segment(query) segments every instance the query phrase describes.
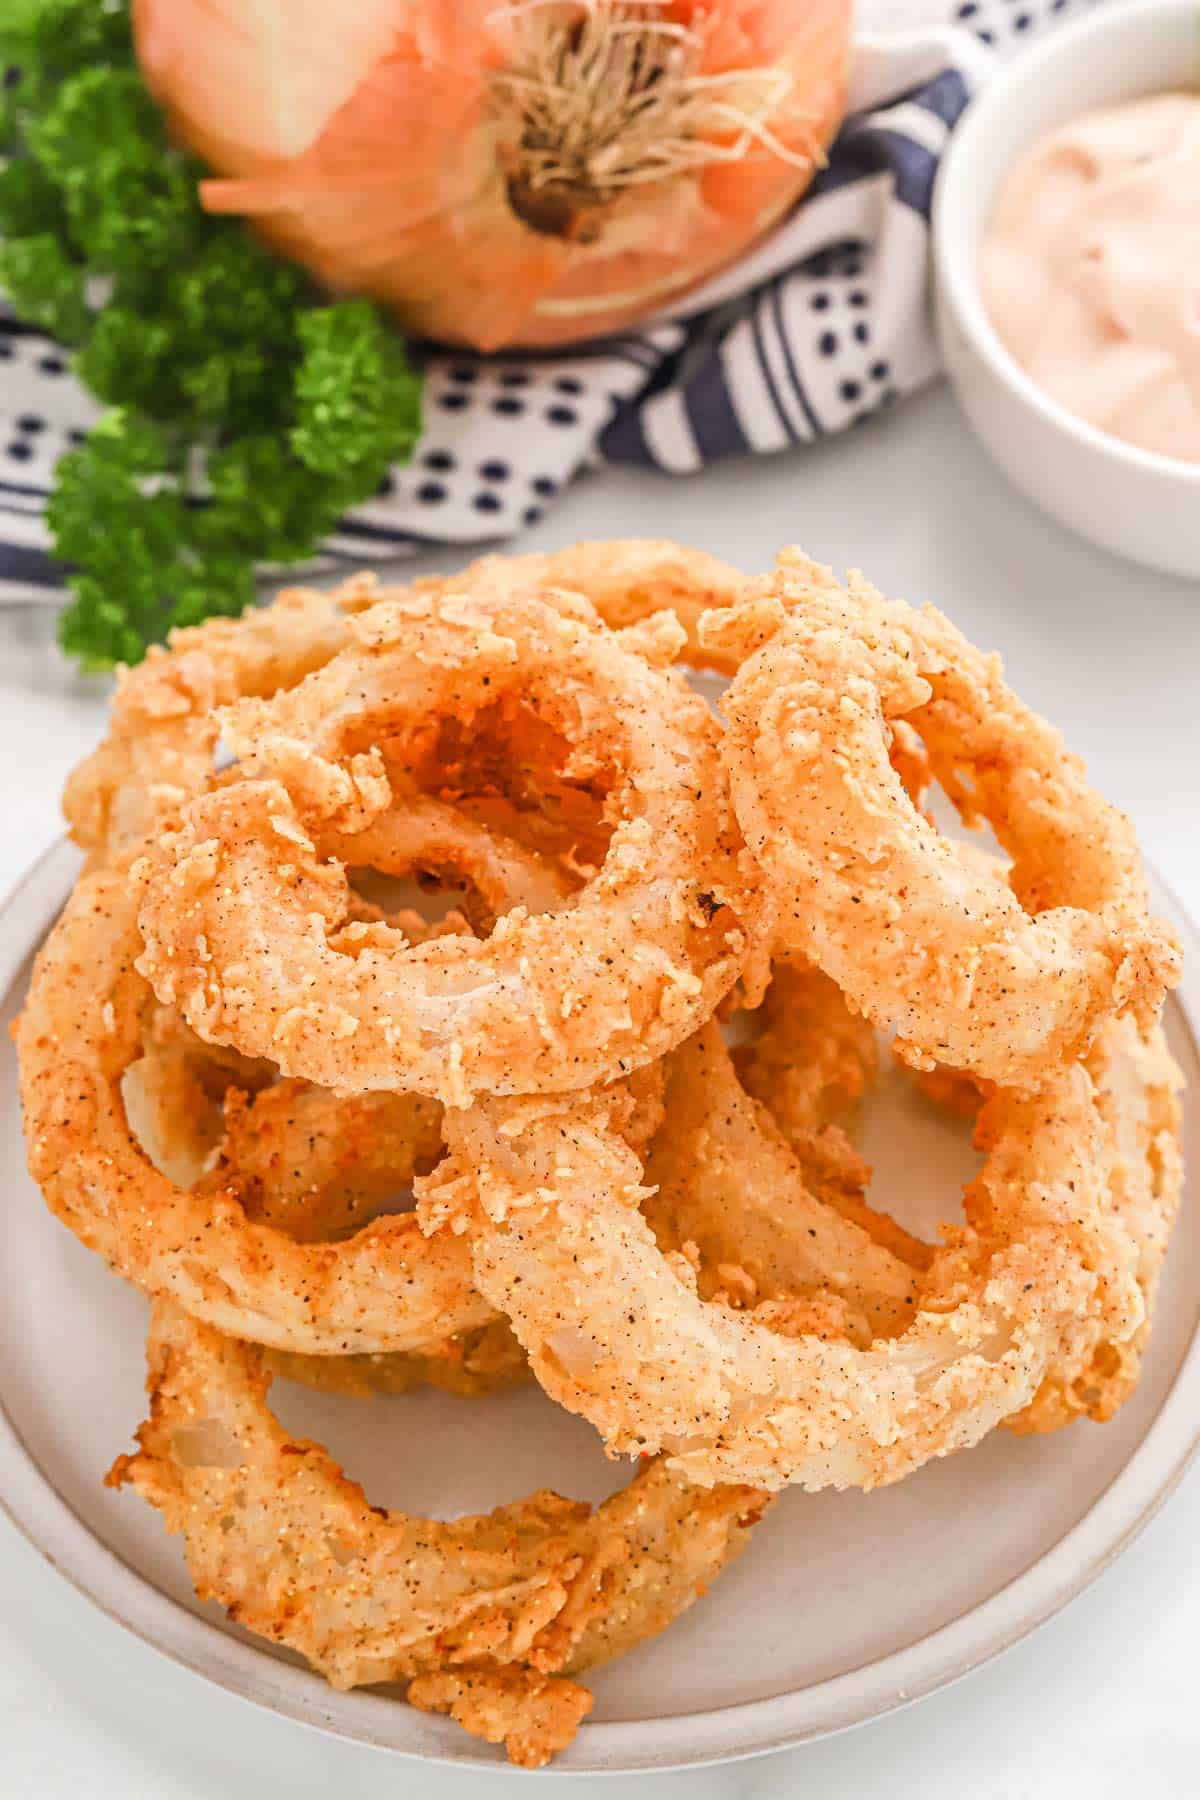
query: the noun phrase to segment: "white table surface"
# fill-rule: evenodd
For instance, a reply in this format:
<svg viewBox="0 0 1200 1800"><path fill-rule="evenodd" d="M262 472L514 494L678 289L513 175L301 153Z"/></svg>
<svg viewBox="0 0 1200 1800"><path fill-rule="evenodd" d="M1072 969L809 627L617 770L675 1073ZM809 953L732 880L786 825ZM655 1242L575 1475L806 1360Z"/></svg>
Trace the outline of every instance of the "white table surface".
<svg viewBox="0 0 1200 1800"><path fill-rule="evenodd" d="M819 451L736 465L686 481L606 472L581 484L524 544L550 548L584 535L675 535L757 570L789 541L838 566L860 564L887 592L939 602L974 639L1001 650L1018 691L1056 720L1106 793L1136 816L1146 851L1192 913L1200 917L1200 588L1147 574L1090 549L1041 517L993 473L942 389ZM656 1778L655 1795L720 1800L805 1793L821 1800L918 1800L942 1788L975 1800L1124 1800L1132 1786L1156 1800L1200 1795L1200 1708L1195 1697L1200 1623L1200 1468L1195 1469L1118 1565L1042 1632L954 1688L876 1724L793 1753L714 1770ZM333 1742L246 1706L170 1665L89 1607L0 1522L0 1800L251 1800L335 1794L356 1800L410 1793L446 1800L531 1791L520 1774L441 1771ZM57 796L66 771L102 730L103 694L63 673L44 613L0 613L0 891L57 835ZM614 1800L633 1800L634 1780L612 1779L603 1791ZM588 1778L562 1778L576 1792Z"/></svg>

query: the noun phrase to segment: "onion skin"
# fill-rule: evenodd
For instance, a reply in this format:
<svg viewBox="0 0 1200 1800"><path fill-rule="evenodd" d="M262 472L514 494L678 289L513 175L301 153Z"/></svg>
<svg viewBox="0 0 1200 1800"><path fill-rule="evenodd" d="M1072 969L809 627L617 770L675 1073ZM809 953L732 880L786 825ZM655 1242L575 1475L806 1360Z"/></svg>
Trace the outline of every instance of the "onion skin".
<svg viewBox="0 0 1200 1800"><path fill-rule="evenodd" d="M675 300L739 256L803 193L843 115L851 25L851 0L669 0L654 6L597 0L580 9L506 6L488 0L360 0L332 32L311 0L258 0L248 9L229 0L133 0L135 43L148 86L166 110L174 136L203 157L217 174L201 191L210 210L243 215L266 241L334 290L366 293L386 304L410 334L485 350L564 343L622 329ZM524 100L530 31L569 31L571 16L605 19L614 9L683 36L689 71L719 103L760 119L770 136L729 157L738 132L725 112L664 110L653 158L675 143L681 154L664 174L641 165L606 191L575 177L556 184L525 176L531 132ZM556 168L568 159L555 125L550 134ZM777 99L767 79L783 72Z"/></svg>

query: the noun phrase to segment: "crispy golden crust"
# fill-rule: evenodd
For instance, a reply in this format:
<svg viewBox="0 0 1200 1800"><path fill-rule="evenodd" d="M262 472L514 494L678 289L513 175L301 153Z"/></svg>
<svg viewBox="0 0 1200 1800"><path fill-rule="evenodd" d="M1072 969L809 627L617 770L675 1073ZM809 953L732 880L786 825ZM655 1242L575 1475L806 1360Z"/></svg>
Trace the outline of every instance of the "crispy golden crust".
<svg viewBox="0 0 1200 1800"><path fill-rule="evenodd" d="M150 850L138 867L143 973L203 1038L269 1056L287 1073L340 1088L410 1087L462 1106L477 1092L576 1088L641 1066L682 1040L739 978L758 911L750 867L729 818L716 724L702 701L645 655L673 654L679 637L666 616L632 628L637 640L607 631L584 601L549 590L517 600L501 591L395 593L352 621L356 646L271 703L241 702L226 715L226 735L249 762L273 774L220 787L185 806L182 827ZM345 871L323 859L322 815L344 828L378 814L386 779L367 753L347 753L347 742L406 727L452 706L462 716L517 683L553 723L562 718L577 757L618 771L617 821L603 866L563 913L503 916L488 940L444 938L415 950L380 928L345 926Z"/></svg>
<svg viewBox="0 0 1200 1800"><path fill-rule="evenodd" d="M1084 1416L1105 1423L1135 1391L1151 1331L1159 1277L1182 1194L1182 1073L1170 1054L1161 1024L1142 1027L1129 1015L1107 1021L1084 1061L1102 1124L1109 1215L1133 1247L1143 1306L1143 1322L1131 1338L1105 1340L1050 1369L1030 1404L1004 1422L1014 1432L1028 1434L1054 1431ZM914 1073L917 1084L931 1103L962 1118L976 1118L989 1090L961 1072L942 1067Z"/></svg>
<svg viewBox="0 0 1200 1800"><path fill-rule="evenodd" d="M540 1382L558 1401L591 1419L614 1451L668 1450L672 1466L698 1483L740 1478L765 1487L874 1485L898 1479L930 1458L967 1445L1031 1401L1049 1371L1086 1362L1100 1342L1124 1343L1139 1329L1143 1314L1136 1246L1108 1205L1104 1131L1086 1071L1068 1066L1033 1097L1000 1091L987 1102L979 1123L986 1164L965 1194L966 1228L948 1233L926 1271L914 1271L917 1313L901 1333L861 1349L845 1339L787 1338L753 1315L708 1302L662 1254L637 1204L643 1194L641 1164L612 1131L612 1096L488 1102L446 1120L451 1159L417 1189L428 1228L458 1229L471 1241L477 1286L510 1318Z"/></svg>
<svg viewBox="0 0 1200 1800"><path fill-rule="evenodd" d="M516 1766L533 1769L542 1767L572 1742L583 1719L590 1713L593 1702L588 1690L569 1680L525 1669L467 1669L421 1675L411 1682L406 1695L410 1703L424 1711L446 1713L472 1735L492 1744L503 1744L509 1761Z"/></svg>
<svg viewBox="0 0 1200 1800"><path fill-rule="evenodd" d="M680 655L692 665L732 674L737 658L702 643L698 624L706 611L738 604L750 586L748 578L730 565L704 552L661 539L619 539L599 542L584 541L552 553L483 557L454 577L418 581L417 587L469 591L480 584L503 583L516 592L544 586L559 587L584 596L607 624L617 630L638 624L666 610L674 613L686 636Z"/></svg>
<svg viewBox="0 0 1200 1800"><path fill-rule="evenodd" d="M855 1117L876 1070L878 1054L874 1029L867 1020L851 1012L836 985L809 963L784 957L773 962L771 982L762 1004L752 1019L753 1034L732 1051L742 1086L767 1107L789 1140L806 1147L809 1136L835 1120L847 1127Z"/></svg>
<svg viewBox="0 0 1200 1800"><path fill-rule="evenodd" d="M1132 1337L1104 1337L1092 1351L1051 1371L1029 1407L1006 1422L1016 1432L1046 1432L1084 1416L1101 1423L1110 1420L1135 1390L1151 1331L1160 1274L1183 1190L1181 1071L1169 1052L1161 1025L1142 1028L1128 1016L1108 1022L1086 1060L1105 1132L1110 1214L1136 1250L1136 1276L1143 1302L1143 1321Z"/></svg>
<svg viewBox="0 0 1200 1800"><path fill-rule="evenodd" d="M744 1090L768 1110L800 1164L809 1187L895 1257L917 1269L927 1267L932 1249L887 1214L873 1209L865 1197L871 1172L846 1135L877 1066L876 1032L867 1020L851 1012L836 985L809 963L783 957L773 964L771 981L755 1019L756 1035L733 1051L734 1063Z"/></svg>
<svg viewBox="0 0 1200 1800"><path fill-rule="evenodd" d="M17 1039L31 1169L57 1214L126 1277L234 1334L297 1356L415 1354L425 1362L442 1344L490 1324L493 1310L471 1289L468 1260L460 1247L430 1248L411 1214L381 1214L382 1205L435 1160L441 1145L439 1104L416 1094L379 1093L346 1099L293 1081L262 1087L274 1067L199 1044L179 1017L155 1002L134 967L141 948L126 855L82 879L38 961ZM371 866L396 876L433 863L463 876L488 908L561 905L574 883L553 861L425 796L410 794L407 808L396 807L339 845L350 867ZM457 914L432 927L407 912L391 923L355 929L402 933L418 944L467 929ZM130 1068L138 1075L138 1109L161 1153L156 1168L130 1123ZM226 1094L221 1072L259 1087L253 1097ZM397 1364L385 1378L408 1386L410 1370ZM214 1123L218 1096L225 1098L221 1142ZM143 1057L147 1020L156 1039Z"/></svg>
<svg viewBox="0 0 1200 1800"><path fill-rule="evenodd" d="M643 1215L661 1249L686 1251L699 1270L698 1291L708 1299L721 1292L742 1307L762 1301L831 1294L849 1310L862 1341L900 1329L911 1315L914 1296L913 1271L808 1182L805 1169L764 1107L742 1088L720 1030L711 1022L669 1058L664 1123L652 1144L645 1163ZM811 1113L819 1117L827 1102L819 1079L808 1095Z"/></svg>
<svg viewBox="0 0 1200 1800"><path fill-rule="evenodd" d="M172 633L168 648L152 646L142 664L120 672L107 739L68 778L62 807L75 842L93 853L93 863L141 839L208 781L219 734L218 708L242 696L268 696L295 683L337 653L348 641L344 601L358 602L363 591L361 580L337 596L306 590L287 590L269 607L251 609L239 619L212 619L200 626Z"/></svg>
<svg viewBox="0 0 1200 1800"><path fill-rule="evenodd" d="M979 653L939 613L887 602L857 577L845 589L797 553L784 554L774 591L705 622L705 640L745 657L722 703L729 723L725 749L739 821L778 899L780 939L819 965L878 1026L898 1032L900 1052L920 1067L941 1061L1010 1086L1030 1087L1087 1048L1105 1019L1129 1007L1151 1019L1179 973L1179 951L1167 926L1148 918L1145 879L1130 822L1097 795L1053 728L1021 703L1002 680L998 659ZM1010 884L962 859L909 800L891 763L891 721L914 725L928 752L932 772L970 824L986 818L1013 859Z"/></svg>
<svg viewBox="0 0 1200 1800"><path fill-rule="evenodd" d="M381 1394L402 1394L427 1385L458 1397L473 1398L531 1381L526 1355L505 1320L497 1318L476 1330L431 1343L420 1351L334 1356L311 1356L263 1349L264 1366L274 1375L322 1391L361 1399Z"/></svg>
<svg viewBox="0 0 1200 1800"><path fill-rule="evenodd" d="M281 1231L294 1242L308 1245L343 1241L381 1215L402 1192L412 1173L430 1171L442 1151L441 1108L422 1096L383 1094L336 1096L327 1091L285 1079L251 1097L231 1088L224 1101L224 1134L213 1164L193 1189L204 1196L235 1192L249 1220Z"/></svg>
<svg viewBox="0 0 1200 1800"><path fill-rule="evenodd" d="M701 1291L743 1305L770 1300L785 1303L789 1329L855 1330L864 1341L911 1312L910 1269L863 1240L858 1225L870 1219L869 1237L887 1248L888 1229L902 1245L909 1241L899 1225L870 1209L861 1195L870 1171L842 1136L837 1120L849 1122L874 1061L874 1034L857 1030L825 979L811 973L784 988L792 1003L768 1030L776 1036L772 1059L782 1058L785 1042L813 1055L813 1066L790 1090L786 1116L804 1152L797 1167L762 1108L740 1090L720 1034L710 1025L671 1059L668 1085L641 1076L625 1137L635 1147L648 1147L646 1215L661 1248L694 1266ZM219 1160L206 1179L208 1187L235 1186L250 1217L278 1225L300 1241L343 1236L366 1223L395 1189L395 1132L423 1122L421 1142L405 1153L418 1172L432 1167L441 1146L440 1110L430 1101L409 1120L402 1099L380 1094L340 1097L286 1079L248 1099L235 1091L226 1100L227 1128ZM267 1365L277 1373L319 1388L353 1394L406 1391L425 1382L458 1394L478 1394L530 1378L527 1361L507 1322L498 1318L486 1327L406 1354L315 1357L268 1352ZM824 1029L847 1034L841 1046L827 1047ZM848 1231L820 1202L853 1221ZM861 1056L856 1076L847 1059Z"/></svg>
<svg viewBox="0 0 1200 1800"><path fill-rule="evenodd" d="M321 1354L413 1349L486 1323L494 1311L473 1289L466 1249L449 1241L430 1247L412 1214L381 1216L339 1243L304 1244L248 1217L233 1183L212 1194L182 1188L154 1167L131 1129L122 1093L122 1076L141 1053L141 1021L152 995L134 967L141 946L128 874L115 866L84 876L39 956L16 1036L30 1170L53 1211L122 1275L154 1294L167 1296L220 1328L280 1349ZM397 1163L396 1188L408 1185L416 1165ZM408 1154L420 1141L416 1132L397 1137L398 1151ZM424 1103L410 1095L396 1104L414 1110Z"/></svg>
<svg viewBox="0 0 1200 1800"><path fill-rule="evenodd" d="M566 1741L588 1705L573 1683L542 1679L583 1670L669 1624L742 1549L767 1497L743 1486L696 1492L657 1462L641 1469L627 1488L594 1511L546 1491L486 1515L444 1523L374 1508L320 1446L287 1434L265 1404L270 1380L259 1354L161 1302L154 1309L148 1353L151 1414L138 1433L139 1450L118 1459L108 1478L111 1485L130 1484L161 1512L168 1530L180 1533L197 1594L220 1603L241 1625L300 1652L337 1687L454 1675L418 1686L414 1702L450 1711L470 1729L507 1741L517 1760L538 1761Z"/></svg>
<svg viewBox="0 0 1200 1800"><path fill-rule="evenodd" d="M144 1034L145 1054L130 1072L138 1076L139 1102L136 1130L158 1168L179 1184L203 1193L236 1192L249 1220L273 1226L299 1242L337 1241L359 1230L396 1200L404 1169L432 1168L441 1149L441 1108L433 1101L381 1094L339 1097L301 1083L273 1080L274 1071L204 1045L169 1009L154 1005ZM310 1387L357 1397L403 1393L425 1384L462 1397L480 1395L529 1380L527 1360L505 1321L497 1318L473 1331L433 1340L419 1350L322 1356L282 1351L264 1353L273 1374ZM129 1077L122 1084L129 1108Z"/></svg>
<svg viewBox="0 0 1200 1800"><path fill-rule="evenodd" d="M224 1133L224 1100L232 1085L248 1094L274 1078L274 1070L224 1049L217 1051L201 1042L170 1008L153 1003L143 1012L141 1055L126 1070L121 1086L129 1119L156 1167L182 1186L192 1186L210 1166Z"/></svg>

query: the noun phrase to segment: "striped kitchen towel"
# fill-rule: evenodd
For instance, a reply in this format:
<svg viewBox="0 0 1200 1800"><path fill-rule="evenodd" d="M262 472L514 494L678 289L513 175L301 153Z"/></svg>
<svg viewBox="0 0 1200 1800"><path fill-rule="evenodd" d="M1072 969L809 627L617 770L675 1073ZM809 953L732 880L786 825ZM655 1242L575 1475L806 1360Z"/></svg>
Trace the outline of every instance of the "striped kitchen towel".
<svg viewBox="0 0 1200 1800"><path fill-rule="evenodd" d="M847 117L820 175L788 219L736 266L639 331L557 352L492 356L432 352L426 360L425 424L414 459L394 472L371 502L349 514L326 547L331 564L393 557L422 543L470 544L503 538L533 524L580 469L609 461L689 474L724 456L774 452L844 430L927 382L938 367L929 314L928 234L932 187L942 148L969 96L996 60L1095 0L863 0L860 39ZM44 505L57 456L85 433L99 411L54 343L10 317L0 316L0 599L55 598L62 576L47 554Z"/></svg>

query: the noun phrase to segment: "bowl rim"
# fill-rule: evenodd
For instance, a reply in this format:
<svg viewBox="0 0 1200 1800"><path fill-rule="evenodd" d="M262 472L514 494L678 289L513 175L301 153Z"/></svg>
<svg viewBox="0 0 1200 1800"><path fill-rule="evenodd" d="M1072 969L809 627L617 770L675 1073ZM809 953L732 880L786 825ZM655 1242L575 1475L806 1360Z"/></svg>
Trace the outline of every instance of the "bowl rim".
<svg viewBox="0 0 1200 1800"><path fill-rule="evenodd" d="M997 119L1019 100L1023 85L1053 63L1075 63L1105 36L1135 35L1150 18L1198 20L1196 0L1126 0L1120 7L1104 8L1053 33L1000 72L969 106L961 124L951 135L936 178L932 210L932 250L938 297L990 371L1047 425L1075 442L1079 447L1141 476L1168 480L1186 489L1200 488L1200 465L1135 446L1082 420L1044 393L1012 356L993 325L983 303L976 264L969 252L961 222L962 196L972 161ZM1200 36L1195 60L1200 73Z"/></svg>

